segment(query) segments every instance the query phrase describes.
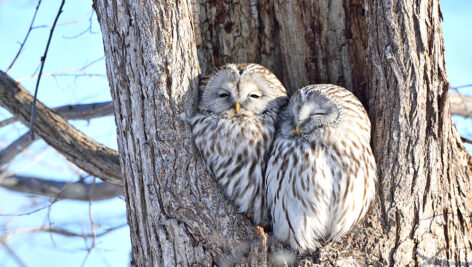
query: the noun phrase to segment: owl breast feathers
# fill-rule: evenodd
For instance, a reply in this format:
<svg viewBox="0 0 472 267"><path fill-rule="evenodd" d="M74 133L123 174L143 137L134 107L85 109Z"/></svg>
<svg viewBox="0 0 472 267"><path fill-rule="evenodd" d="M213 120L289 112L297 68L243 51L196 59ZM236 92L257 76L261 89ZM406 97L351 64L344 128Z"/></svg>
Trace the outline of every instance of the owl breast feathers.
<svg viewBox="0 0 472 267"><path fill-rule="evenodd" d="M347 90L335 85L322 84L308 86L301 89L292 96L288 105L282 112L279 119L279 128L267 166L266 175L266 196L273 226L274 235L280 240L290 244L292 248L300 250L312 250L330 241L336 240L350 230L353 225L363 217L375 195L376 165L370 146L370 122L365 110L357 98Z"/></svg>
<svg viewBox="0 0 472 267"><path fill-rule="evenodd" d="M240 212L244 212L251 216L256 224L268 221L268 210L266 205L265 196L264 172L271 145L275 135L275 125L278 111L287 101L287 95L285 89L276 76L263 66L256 64L227 64L215 70L200 82L200 99L197 114L190 121L194 141L206 163L207 167L222 187L226 195L236 204Z"/></svg>

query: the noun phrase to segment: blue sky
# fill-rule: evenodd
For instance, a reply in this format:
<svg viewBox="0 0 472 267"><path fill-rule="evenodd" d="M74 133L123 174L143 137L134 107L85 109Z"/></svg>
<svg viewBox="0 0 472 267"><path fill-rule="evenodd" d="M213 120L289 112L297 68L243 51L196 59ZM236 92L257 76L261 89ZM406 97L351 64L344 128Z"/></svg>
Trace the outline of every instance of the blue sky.
<svg viewBox="0 0 472 267"><path fill-rule="evenodd" d="M92 1L66 1L64 12L61 16L53 38L43 73L60 72L66 70L76 70L89 63L99 60L85 70L90 74L95 74L93 78L81 76L46 76L42 78L38 98L48 106L53 107L66 104L87 103L111 100L105 69L102 41L98 24L92 10ZM81 266L85 259L85 266L127 266L129 261L130 242L128 228L124 227L97 240L98 245L86 259L87 245L82 238L65 238L56 235L42 234L22 234L9 239L8 243L28 266ZM446 51L446 61L449 80L453 87L472 83L472 54L470 46L472 42L472 1L468 0L443 1L442 9L444 18L443 27ZM28 216L10 217L0 216L0 226L0 234L20 228L42 226L49 221L55 225L62 226L74 231L86 233L90 232L89 208L87 203L72 201L58 201L50 210L46 209ZM6 0L0 6L0 69L5 71L11 61L26 33L36 5L36 0ZM42 141L36 141L27 152L20 156L8 167L9 171L67 181L76 181L83 173L63 159L60 155ZM35 73L39 65L39 60L42 56L52 22L60 4L60 0L42 2L35 26L46 26L33 30L22 54L9 74L16 79L21 80L24 88L33 91L36 78L27 78ZM121 199L115 199L93 203L92 209L97 232L125 223L125 202ZM72 124L99 142L116 149L116 135L113 117L109 116L89 121L71 121ZM0 188L0 214L26 212L48 205L49 199L41 197L19 195ZM0 150L27 130L19 122L7 127L0 128ZM471 137L470 121L455 116L453 119L461 135ZM0 266L18 266L15 262L0 245ZM0 121L11 116L5 110L0 109ZM460 90L465 94L470 94L470 87ZM81 36L71 38L85 31ZM86 31L90 25L92 31Z"/></svg>
<svg viewBox="0 0 472 267"><path fill-rule="evenodd" d="M444 20L442 25L444 37L446 57L446 66L448 77L451 87L455 87L468 84L472 84L472 49L470 44L472 43L472 1L468 0L460 0L456 1L441 1L442 12ZM471 119L465 119L459 116L453 116L452 118L460 135L469 138L472 136ZM472 95L472 87L458 89L462 94ZM472 144L465 144L468 151L472 152Z"/></svg>
<svg viewBox="0 0 472 267"><path fill-rule="evenodd" d="M99 60L85 70L90 74L98 74L96 78L63 76L43 76L37 98L50 107L68 104L87 103L111 100L105 69L102 41L99 26L91 8L92 1L66 1L64 11L59 20L49 51L43 73L48 73L79 69L95 60ZM97 246L86 259L88 247L92 245L91 239L87 243L81 238L65 238L59 235L39 234L22 234L9 239L8 243L15 251L27 266L81 266L85 260L85 266L128 266L130 249L129 230L127 226L96 240ZM46 209L28 216L14 217L0 217L0 226L5 225L7 231L28 227L39 227L50 223L80 233L90 233L91 229L88 203L76 201L59 201L52 206L50 210ZM28 29L37 1L27 0L5 1L0 7L0 47L0 69L6 71ZM39 176L66 181L76 181L83 173L66 161L53 149L49 147L42 141L36 141L24 155L18 156L8 169L8 171ZM26 79L36 71L40 63L39 59L43 55L50 28L61 1L47 1L43 0L34 25L45 26L32 31L24 50L9 74L16 79L23 79L22 84L27 90L34 90L35 78ZM96 202L91 205L97 234L110 227L126 224L125 203L122 199L116 198L111 200ZM111 116L88 121L71 121L72 124L99 142L117 150L114 120ZM49 205L49 198L19 195L0 188L0 214L26 212ZM27 130L19 123L0 129L0 147L1 149ZM18 266L6 252L4 248L0 245L0 266ZM92 15L92 33L88 32L75 38L71 38L86 30L90 25L89 19ZM0 113L0 120L11 116L2 109ZM0 236L5 229L0 228ZM80 72L70 72L76 74Z"/></svg>

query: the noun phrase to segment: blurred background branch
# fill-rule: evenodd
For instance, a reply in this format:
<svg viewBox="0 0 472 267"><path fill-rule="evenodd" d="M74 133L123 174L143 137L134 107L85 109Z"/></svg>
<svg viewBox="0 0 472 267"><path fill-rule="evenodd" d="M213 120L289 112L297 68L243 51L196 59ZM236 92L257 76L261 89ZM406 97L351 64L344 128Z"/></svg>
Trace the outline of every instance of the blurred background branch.
<svg viewBox="0 0 472 267"><path fill-rule="evenodd" d="M449 92L449 94L450 110L451 114L462 116L467 118L471 118L472 116L472 96L468 96L460 94L456 92Z"/></svg>

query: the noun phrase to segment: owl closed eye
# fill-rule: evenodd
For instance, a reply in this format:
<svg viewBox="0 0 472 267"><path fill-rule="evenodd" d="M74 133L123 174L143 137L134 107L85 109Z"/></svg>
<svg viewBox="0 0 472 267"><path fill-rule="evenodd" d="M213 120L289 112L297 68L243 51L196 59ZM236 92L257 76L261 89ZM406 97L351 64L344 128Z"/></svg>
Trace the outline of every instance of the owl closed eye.
<svg viewBox="0 0 472 267"><path fill-rule="evenodd" d="M359 100L350 92L342 87L326 84L307 86L299 90L292 96L288 105L281 113L278 131L267 166L266 175L266 198L268 202L274 234L280 240L289 244L292 248L302 251L315 249L329 242L337 240L351 229L365 214L375 196L376 169L375 162L370 146L370 122L366 112Z"/></svg>

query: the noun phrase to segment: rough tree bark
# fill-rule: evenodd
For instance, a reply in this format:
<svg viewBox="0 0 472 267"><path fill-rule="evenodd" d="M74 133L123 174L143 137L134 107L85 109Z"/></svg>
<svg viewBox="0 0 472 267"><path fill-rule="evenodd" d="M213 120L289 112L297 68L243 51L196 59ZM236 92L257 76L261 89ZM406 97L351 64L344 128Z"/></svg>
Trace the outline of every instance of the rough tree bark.
<svg viewBox="0 0 472 267"><path fill-rule="evenodd" d="M107 68L115 110L119 151L124 178L128 220L132 234L132 264L140 266L213 265L222 265L243 262L256 266L263 264L266 258L263 233L252 226L248 219L237 213L233 205L224 198L216 184L206 171L205 167L194 146L186 119L192 114L197 96L196 86L198 82L199 66L194 38L191 8L187 0L165 0L133 3L110 1L96 1L95 6L101 25L104 39Z"/></svg>
<svg viewBox="0 0 472 267"><path fill-rule="evenodd" d="M368 88L369 110L374 126L373 148L379 165L379 202L376 208L379 214L368 221L382 234L377 250L382 260L391 264L411 264L472 265L472 207L471 158L464 149L451 121L449 109L448 94L449 85L447 81L444 57L444 47L440 22L441 14L438 0L428 1L401 1L397 2L368 0L366 4L368 9L366 14L369 40L367 50L367 59L369 72L369 84Z"/></svg>
<svg viewBox="0 0 472 267"><path fill-rule="evenodd" d="M198 43L202 73L206 74L215 67L230 62L258 62L268 67L281 79L290 92L309 84L314 83L331 82L351 89L364 101L364 89L367 82L367 77L365 65L367 40L363 1L358 0L308 1L273 1L269 0L211 1L199 0L199 18L201 37Z"/></svg>
<svg viewBox="0 0 472 267"><path fill-rule="evenodd" d="M167 0L134 2L105 0L96 0L95 5L103 34L108 74L115 108L121 164L123 172L133 252L132 259L135 265L229 265L234 263L258 265L268 265L274 250L266 235L235 211L208 174L193 145L185 118L191 114L196 103L196 84L200 71L205 74L214 67L227 62L259 62L273 70L291 91L310 83L328 82L342 85L353 91L365 104L373 123L373 146L378 164L378 197L365 220L343 239L320 250L314 257L298 256L296 264L344 265L349 264L413 265L420 264L472 264L471 199L466 197L471 193L471 159L462 146L450 119L439 6L438 0L402 1L377 0L291 1L264 0L214 1Z"/></svg>

